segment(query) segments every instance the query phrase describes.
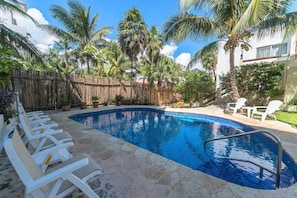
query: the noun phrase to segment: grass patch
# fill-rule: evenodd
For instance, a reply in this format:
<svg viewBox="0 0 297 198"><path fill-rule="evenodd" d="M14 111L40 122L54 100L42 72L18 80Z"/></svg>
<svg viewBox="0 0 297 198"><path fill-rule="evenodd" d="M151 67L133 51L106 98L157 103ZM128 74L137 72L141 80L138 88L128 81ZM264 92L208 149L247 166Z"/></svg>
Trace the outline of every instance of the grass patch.
<svg viewBox="0 0 297 198"><path fill-rule="evenodd" d="M288 112L282 111L278 111L276 112L275 113L275 114L277 118L277 120L287 123L296 127L297 127L297 112Z"/></svg>

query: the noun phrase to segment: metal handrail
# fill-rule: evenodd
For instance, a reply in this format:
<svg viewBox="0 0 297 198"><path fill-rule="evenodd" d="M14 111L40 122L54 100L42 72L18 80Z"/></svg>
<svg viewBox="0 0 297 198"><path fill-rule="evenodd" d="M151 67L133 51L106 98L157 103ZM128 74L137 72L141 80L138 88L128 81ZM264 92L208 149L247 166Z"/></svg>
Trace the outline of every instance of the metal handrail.
<svg viewBox="0 0 297 198"><path fill-rule="evenodd" d="M238 134L231 135L227 136L210 139L205 141L204 144L204 149L206 149L206 145L207 143L219 140L232 138L237 137L245 136L254 134L259 133L265 133L273 137L273 139L277 142L278 146L278 157L277 168L276 173L262 166L251 161L246 160L242 159L237 159L233 158L223 157L222 158L230 159L247 162L251 163L260 167L260 178L262 178L263 173L263 169L275 174L276 176L276 188L279 188L280 184L281 165L282 161L282 149L281 140L274 134L269 131L261 130L254 130L256 131L245 132Z"/></svg>

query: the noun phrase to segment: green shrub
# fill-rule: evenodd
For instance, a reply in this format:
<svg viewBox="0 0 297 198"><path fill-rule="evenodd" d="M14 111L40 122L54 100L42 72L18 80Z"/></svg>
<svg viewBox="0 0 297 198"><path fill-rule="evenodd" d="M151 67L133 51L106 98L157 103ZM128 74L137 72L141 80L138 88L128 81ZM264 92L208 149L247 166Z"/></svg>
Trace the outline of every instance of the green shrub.
<svg viewBox="0 0 297 198"><path fill-rule="evenodd" d="M10 122L9 119L14 117L16 115L17 111L17 110L12 107L14 106L12 106L15 100L15 94L12 92L4 90L0 90L0 114L3 114L4 118L4 122L7 124L11 123Z"/></svg>
<svg viewBox="0 0 297 198"><path fill-rule="evenodd" d="M278 99L278 97L282 96L284 92L283 88L280 85L281 80L284 73L284 63L279 63L274 62L270 63L266 63L252 64L242 66L236 68L236 81L238 88L240 96L247 97L245 98L251 99L251 98L255 101L264 101L268 98L273 99ZM226 75L220 76L221 84L221 88L225 90L227 93L231 93L230 80L230 75L228 72Z"/></svg>

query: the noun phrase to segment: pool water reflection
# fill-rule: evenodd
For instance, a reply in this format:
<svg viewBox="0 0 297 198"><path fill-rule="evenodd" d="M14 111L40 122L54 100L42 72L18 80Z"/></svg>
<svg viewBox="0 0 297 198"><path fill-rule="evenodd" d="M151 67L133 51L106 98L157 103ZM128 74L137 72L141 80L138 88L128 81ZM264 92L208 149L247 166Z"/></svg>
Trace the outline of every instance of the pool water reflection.
<svg viewBox="0 0 297 198"><path fill-rule="evenodd" d="M276 150L277 146L274 142L262 135L258 134L239 138L225 139L207 144L207 152L204 148L204 143L207 139L239 133L242 131L249 131L254 130L250 127L225 119L209 116L193 114L184 114L145 108L130 108L126 109L116 109L84 114L80 114L72 116L70 118L83 124L118 138L155 153L196 170L198 170L233 183L253 188L268 189L275 189L275 175L264 170L263 180L259 180L259 168L251 164L247 163L216 158L222 156L247 159L263 165L271 170L275 170L277 159ZM281 179L281 187L288 187L296 182L297 169L293 160L284 152Z"/></svg>

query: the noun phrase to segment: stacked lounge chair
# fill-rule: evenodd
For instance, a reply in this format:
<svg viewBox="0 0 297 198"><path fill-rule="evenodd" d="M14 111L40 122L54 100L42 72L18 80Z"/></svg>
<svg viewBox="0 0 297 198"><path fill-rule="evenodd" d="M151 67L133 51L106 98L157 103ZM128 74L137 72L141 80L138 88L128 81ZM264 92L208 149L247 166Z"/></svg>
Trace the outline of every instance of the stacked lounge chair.
<svg viewBox="0 0 297 198"><path fill-rule="evenodd" d="M23 183L25 187L25 197L64 197L78 189L82 191L87 197L99 197L88 184L87 181L92 178L101 174L103 170L91 157L86 154L80 154L73 156L67 149L73 145L72 138L69 133L58 128L58 124L50 120L48 116L42 112L26 113L21 103L18 103L18 121L10 126L1 128L1 134L7 134L3 136L4 148L11 163Z"/></svg>

